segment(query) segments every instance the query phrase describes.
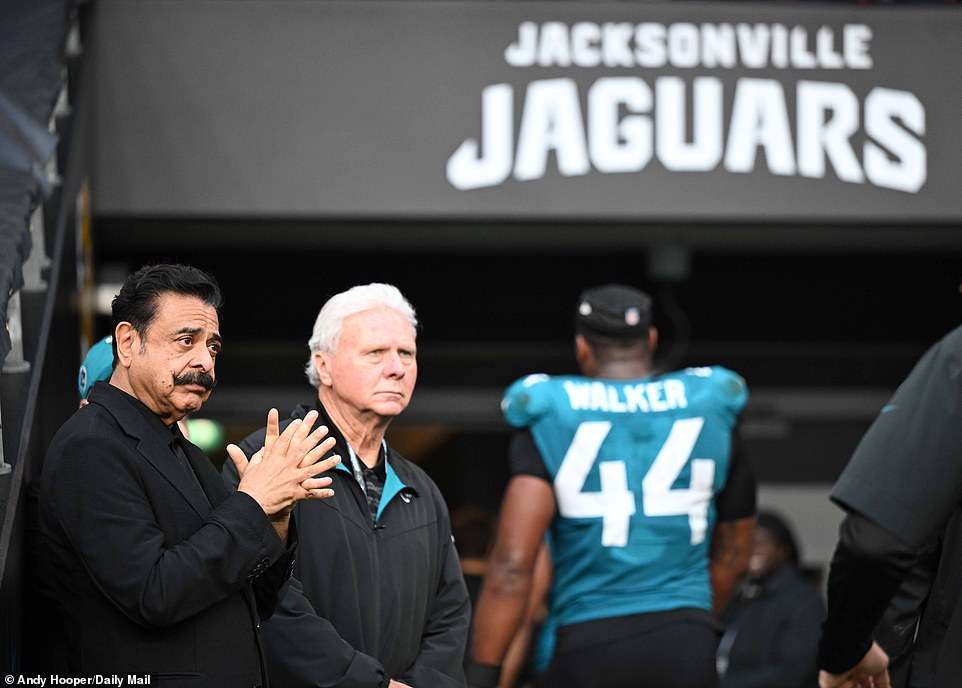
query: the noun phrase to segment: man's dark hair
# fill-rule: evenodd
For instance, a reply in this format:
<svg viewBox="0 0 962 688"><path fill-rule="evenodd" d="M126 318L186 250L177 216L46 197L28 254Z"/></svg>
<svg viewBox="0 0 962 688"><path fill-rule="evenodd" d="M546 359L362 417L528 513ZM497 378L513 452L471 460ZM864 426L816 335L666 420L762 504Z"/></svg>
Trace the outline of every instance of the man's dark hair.
<svg viewBox="0 0 962 688"><path fill-rule="evenodd" d="M128 276L119 292L112 302L112 332L122 322L129 322L143 341L150 325L156 316L158 298L166 293L195 297L219 312L222 302L221 290L213 276L195 267L182 264L157 264L144 266ZM113 345L115 366L117 355L115 338Z"/></svg>

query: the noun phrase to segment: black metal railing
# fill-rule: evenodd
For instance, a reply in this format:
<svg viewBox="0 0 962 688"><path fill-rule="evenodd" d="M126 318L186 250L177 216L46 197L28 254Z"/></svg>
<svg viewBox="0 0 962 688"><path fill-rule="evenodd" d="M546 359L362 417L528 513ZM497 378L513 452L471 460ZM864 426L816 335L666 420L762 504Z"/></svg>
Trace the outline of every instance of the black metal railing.
<svg viewBox="0 0 962 688"><path fill-rule="evenodd" d="M56 13L63 10L64 32L57 34L64 44L50 48L61 64L55 75L60 90L50 99L49 130L57 143L52 160L36 171L41 194L26 189L29 199L23 219L25 235L17 235L12 243L0 245L0 252L12 260L11 279L0 294L8 338L0 356L5 365L0 376L0 416L4 464L10 469L0 476L0 673L7 675L37 674L55 666L55 659L40 639L50 631L45 626L56 623L47 613L36 569L39 564L35 501L44 451L54 432L77 405L75 378L80 338L77 309L77 241L78 199L85 191L89 165L88 104L85 81L86 58L79 43L86 25L86 3L64 2L13 3L23 14L48 13L45 26L56 29ZM19 247L25 245L27 255L20 255Z"/></svg>

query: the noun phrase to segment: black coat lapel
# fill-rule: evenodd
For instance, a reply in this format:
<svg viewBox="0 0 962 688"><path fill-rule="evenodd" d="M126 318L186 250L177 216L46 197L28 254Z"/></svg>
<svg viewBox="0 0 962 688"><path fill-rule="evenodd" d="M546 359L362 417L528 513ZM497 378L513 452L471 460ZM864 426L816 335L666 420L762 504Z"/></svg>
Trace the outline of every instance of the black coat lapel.
<svg viewBox="0 0 962 688"><path fill-rule="evenodd" d="M169 432L158 418L156 424L149 422L143 411L136 406L140 402L123 391L108 384L96 383L89 396L90 402L100 404L114 417L127 435L138 440L138 449L147 462L151 464L182 496L202 519L208 517L211 507L199 492L193 478L187 474L170 445L170 437ZM210 462L202 451L192 445L193 449L200 453L205 461ZM206 493L208 488L202 484L203 488ZM203 472L197 471L198 477ZM210 498L212 504L217 502ZM188 457L193 453L188 451Z"/></svg>
<svg viewBox="0 0 962 688"><path fill-rule="evenodd" d="M210 511L210 505L198 489L197 481L186 472L185 468L180 462L166 438L149 428L145 428L149 431L141 438L138 447L145 459L161 473L190 504L196 513L202 518L206 518Z"/></svg>
<svg viewBox="0 0 962 688"><path fill-rule="evenodd" d="M215 507L228 496L228 491L223 479L214 467L209 458L200 448L187 441L183 445L190 464L196 475L211 505Z"/></svg>

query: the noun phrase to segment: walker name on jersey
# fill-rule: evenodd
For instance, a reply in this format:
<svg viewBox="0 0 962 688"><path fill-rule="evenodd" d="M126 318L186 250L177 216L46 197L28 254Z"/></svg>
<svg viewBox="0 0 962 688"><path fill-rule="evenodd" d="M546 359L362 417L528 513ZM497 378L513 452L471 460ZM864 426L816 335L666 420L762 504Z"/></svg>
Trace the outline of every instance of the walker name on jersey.
<svg viewBox="0 0 962 688"><path fill-rule="evenodd" d="M668 380L629 384L619 384L597 381L587 381L583 382L567 381L563 385L572 410L589 411L602 411L615 413L660 412L688 408L685 384L679 380L669 379Z"/></svg>
<svg viewBox="0 0 962 688"><path fill-rule="evenodd" d="M924 186L928 173L925 106L915 93L868 82L874 66L871 27L862 23L814 27L767 24L545 22L521 23L517 36L504 50L504 60L511 69L551 70L550 78L536 78L524 85L497 83L484 86L481 96L481 137L465 139L447 160L446 178L455 189L466 190L497 186L509 180L528 181L546 178L553 162L561 176L639 173L656 161L666 172L751 174L758 166L774 175L823 180L831 174L840 181L914 193ZM761 72L758 76L724 74L734 69ZM590 79L572 73L580 68L598 76Z"/></svg>

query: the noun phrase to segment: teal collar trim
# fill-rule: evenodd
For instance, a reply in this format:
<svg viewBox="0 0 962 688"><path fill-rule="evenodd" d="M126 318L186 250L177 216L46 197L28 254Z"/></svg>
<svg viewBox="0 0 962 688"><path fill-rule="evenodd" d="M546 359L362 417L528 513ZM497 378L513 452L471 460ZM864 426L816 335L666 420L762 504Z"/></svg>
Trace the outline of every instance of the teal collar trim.
<svg viewBox="0 0 962 688"><path fill-rule="evenodd" d="M391 464L385 456L385 482L379 503L376 519L379 519L387 505L395 496L408 487L401 480ZM342 461L334 468L348 474L354 479L356 479L351 468Z"/></svg>
<svg viewBox="0 0 962 688"><path fill-rule="evenodd" d="M379 520L383 511L388 503L407 486L402 482L386 457L385 458L386 475L384 488L382 492L378 507L377 518Z"/></svg>

